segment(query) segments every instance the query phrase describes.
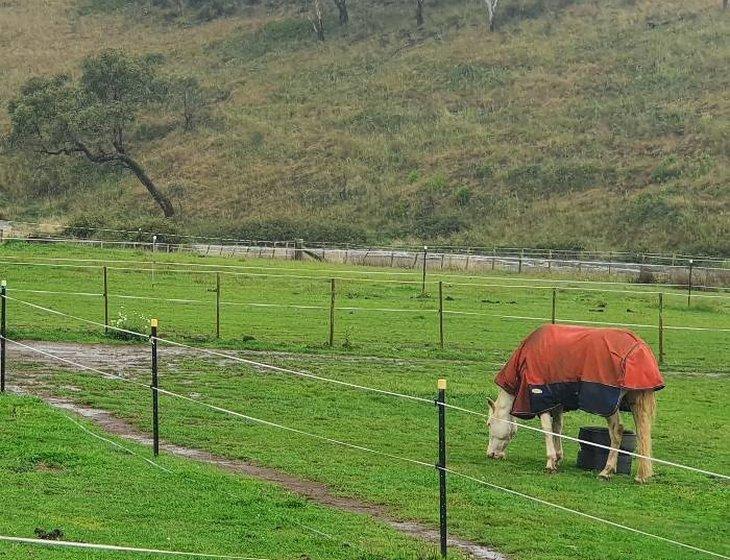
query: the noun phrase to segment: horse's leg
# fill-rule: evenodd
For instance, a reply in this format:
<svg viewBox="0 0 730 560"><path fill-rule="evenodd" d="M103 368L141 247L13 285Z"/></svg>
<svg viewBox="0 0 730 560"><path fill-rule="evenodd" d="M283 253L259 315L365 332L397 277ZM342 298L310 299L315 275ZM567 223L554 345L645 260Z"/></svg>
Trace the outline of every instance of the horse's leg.
<svg viewBox="0 0 730 560"><path fill-rule="evenodd" d="M639 458L637 473L635 478L636 482L642 483L647 482L649 478L653 475L653 463L648 458L652 456L652 444L651 431L656 404L654 391L639 391L636 395L631 405L631 408L635 423L638 441L638 447L637 452L647 458Z"/></svg>
<svg viewBox="0 0 730 560"><path fill-rule="evenodd" d="M553 433L558 435L553 436L553 442L555 450L557 465L563 460L563 438L558 436L562 435L563 423L563 412L562 408L557 408L552 413L552 429Z"/></svg>
<svg viewBox="0 0 730 560"><path fill-rule="evenodd" d="M557 472L557 458L553 440L553 436L549 433L545 433L546 450L547 458L547 463L545 469L548 473L553 473ZM542 429L547 432L552 432L552 415L548 412L540 415L540 418Z"/></svg>
<svg viewBox="0 0 730 560"><path fill-rule="evenodd" d="M618 449L621 443L623 432L623 427L620 423L619 411L617 411L607 418L610 438L610 445L612 449L609 451L607 461L604 469L598 476L605 479L610 479L612 475L616 472L616 468L618 456Z"/></svg>

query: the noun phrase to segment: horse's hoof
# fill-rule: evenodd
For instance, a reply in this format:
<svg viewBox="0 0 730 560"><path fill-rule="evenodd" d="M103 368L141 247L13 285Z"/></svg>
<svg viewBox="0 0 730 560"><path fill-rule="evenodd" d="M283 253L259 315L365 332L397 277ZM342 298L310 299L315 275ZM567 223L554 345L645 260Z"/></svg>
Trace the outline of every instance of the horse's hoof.
<svg viewBox="0 0 730 560"><path fill-rule="evenodd" d="M558 471L558 469L556 465L551 466L549 465L545 467L544 471L548 474L556 474Z"/></svg>
<svg viewBox="0 0 730 560"><path fill-rule="evenodd" d="M649 478L647 477L637 477L639 476L635 477L635 482L639 484L645 484L649 482Z"/></svg>
<svg viewBox="0 0 730 560"><path fill-rule="evenodd" d="M604 472L599 473L598 478L603 480L607 481L611 480L612 476L612 473L603 471Z"/></svg>

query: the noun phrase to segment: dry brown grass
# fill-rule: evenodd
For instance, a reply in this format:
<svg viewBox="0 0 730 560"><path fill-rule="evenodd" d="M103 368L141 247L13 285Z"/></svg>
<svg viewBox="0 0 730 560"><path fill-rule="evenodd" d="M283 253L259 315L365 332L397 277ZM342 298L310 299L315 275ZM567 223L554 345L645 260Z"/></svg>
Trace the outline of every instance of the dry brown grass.
<svg viewBox="0 0 730 560"><path fill-rule="evenodd" d="M375 237L439 237L440 220L451 217L463 225L449 237L456 242L726 251L730 201L726 152L730 111L724 67L728 49L718 38L728 35L728 20L704 0L584 2L531 20L505 23L502 31L490 36L473 16L475 6L454 0L433 11L425 33L414 33L409 13L392 8L369 32L363 23L369 2L353 8L353 23L345 34L331 26L323 46L288 29L271 53L266 38L252 40L253 32L296 21L291 15L261 13L188 27L151 20L124 20L119 16L72 17L72 1L45 2L30 0L1 9L0 38L12 30L12 47L0 87L0 103L5 103L25 78L37 73L74 70L84 56L106 46L166 54L173 69L200 75L205 83L231 92L229 98L214 107L219 124L189 135L178 131L144 146L143 159L174 195L187 228L245 233L241 223L262 218L320 223L344 222ZM72 214L104 207L116 218L155 211L132 180L124 179L121 188L113 182L92 194L78 193L36 204L32 212ZM472 193L466 206L455 203L459 188ZM0 188L18 178L5 171ZM19 201L13 209L24 210L32 205ZM646 21L660 23L651 30Z"/></svg>

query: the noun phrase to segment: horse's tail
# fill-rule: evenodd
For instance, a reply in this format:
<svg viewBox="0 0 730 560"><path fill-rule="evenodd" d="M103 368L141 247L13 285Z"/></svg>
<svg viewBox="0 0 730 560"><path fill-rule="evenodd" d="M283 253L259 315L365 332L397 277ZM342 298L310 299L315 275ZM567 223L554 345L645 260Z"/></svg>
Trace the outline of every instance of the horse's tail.
<svg viewBox="0 0 730 560"><path fill-rule="evenodd" d="M652 441L651 432L653 421L656 415L656 399L654 390L631 391L629 402L633 415L637 431L638 445L637 453L647 457L652 457ZM637 480L643 482L653 475L653 464L649 459L640 459L637 474Z"/></svg>

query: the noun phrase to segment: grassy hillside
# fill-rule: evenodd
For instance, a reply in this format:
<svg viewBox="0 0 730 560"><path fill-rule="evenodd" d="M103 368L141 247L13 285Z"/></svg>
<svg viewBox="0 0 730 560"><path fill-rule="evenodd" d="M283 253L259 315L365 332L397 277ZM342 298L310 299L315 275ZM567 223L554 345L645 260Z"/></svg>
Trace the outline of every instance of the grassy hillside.
<svg viewBox="0 0 730 560"><path fill-rule="evenodd" d="M128 2L11 0L0 5L0 44L5 62L0 69L0 104L5 105L29 75L65 71L77 73L82 57L106 47L121 47L132 53L160 53L173 71L192 73L215 92L211 118L193 133L165 125L166 115L146 127L135 152L179 208L179 228L246 236L349 240L448 239L457 242L680 250L728 253L730 233L727 145L730 103L726 100L729 14L721 11L720 2L624 0L504 0L498 32L488 34L481 1L447 0L426 3L426 26L417 30L410 3L351 2L351 24L341 29L333 3L325 1L327 41L318 43L304 14L279 2L247 7L230 16L204 21L187 13L181 18L131 7ZM156 209L133 177L101 173L82 163L44 162L41 170L14 153L0 154L0 213L9 216L69 218L86 213L127 226L156 215ZM0 113L0 127L9 129L7 114Z"/></svg>

